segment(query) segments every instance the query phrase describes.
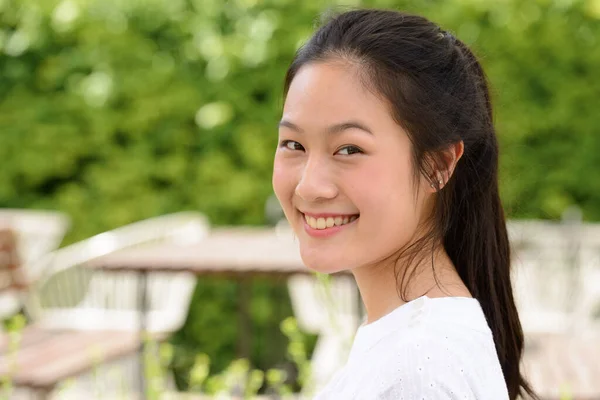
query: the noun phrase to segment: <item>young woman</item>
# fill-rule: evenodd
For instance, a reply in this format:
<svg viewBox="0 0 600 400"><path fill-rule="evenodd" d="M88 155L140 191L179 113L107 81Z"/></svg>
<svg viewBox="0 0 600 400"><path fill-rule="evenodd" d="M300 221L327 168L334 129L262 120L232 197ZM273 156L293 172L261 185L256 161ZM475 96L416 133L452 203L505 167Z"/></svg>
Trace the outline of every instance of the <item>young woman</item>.
<svg viewBox="0 0 600 400"><path fill-rule="evenodd" d="M375 10L354 10L332 17L298 52L289 69L285 81L285 99L274 166L273 187L285 213L298 238L302 259L309 268L327 274L349 269L356 279L368 318L358 331L347 363L315 399L512 399L532 393L519 368L523 345L523 335L511 289L509 243L498 188L498 150L488 89L481 65L466 45L425 18L393 11Z"/></svg>

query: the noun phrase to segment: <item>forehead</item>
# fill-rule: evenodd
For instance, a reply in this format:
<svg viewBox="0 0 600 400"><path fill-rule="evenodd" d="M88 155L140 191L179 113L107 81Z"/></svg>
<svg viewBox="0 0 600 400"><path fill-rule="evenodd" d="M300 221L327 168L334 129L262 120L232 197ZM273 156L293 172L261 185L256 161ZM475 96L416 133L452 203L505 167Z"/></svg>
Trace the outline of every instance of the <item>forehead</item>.
<svg viewBox="0 0 600 400"><path fill-rule="evenodd" d="M337 123L341 120L350 118L372 123L393 123L387 104L365 86L356 67L340 61L336 62L313 63L302 66L292 81L284 104L283 117L299 124L312 124L320 126Z"/></svg>

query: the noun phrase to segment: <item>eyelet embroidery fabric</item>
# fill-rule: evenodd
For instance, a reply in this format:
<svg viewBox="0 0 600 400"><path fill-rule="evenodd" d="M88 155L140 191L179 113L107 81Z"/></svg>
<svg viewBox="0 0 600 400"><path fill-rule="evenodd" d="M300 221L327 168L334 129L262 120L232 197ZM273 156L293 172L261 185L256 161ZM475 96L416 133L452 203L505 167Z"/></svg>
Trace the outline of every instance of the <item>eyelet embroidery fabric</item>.
<svg viewBox="0 0 600 400"><path fill-rule="evenodd" d="M434 298L421 297L400 307L373 323L361 326L356 335L347 363L316 396L315 400L508 400L508 394L490 330L477 300L468 298Z"/></svg>

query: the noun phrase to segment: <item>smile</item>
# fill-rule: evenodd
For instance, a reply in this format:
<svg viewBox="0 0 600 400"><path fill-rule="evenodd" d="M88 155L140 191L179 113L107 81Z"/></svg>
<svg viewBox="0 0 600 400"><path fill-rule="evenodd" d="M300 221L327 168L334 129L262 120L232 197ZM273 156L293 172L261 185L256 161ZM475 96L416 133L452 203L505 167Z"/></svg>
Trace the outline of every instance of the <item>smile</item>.
<svg viewBox="0 0 600 400"><path fill-rule="evenodd" d="M325 230L349 224L355 221L360 215L344 215L321 217L315 217L304 214L304 218L307 225L311 228L315 230Z"/></svg>

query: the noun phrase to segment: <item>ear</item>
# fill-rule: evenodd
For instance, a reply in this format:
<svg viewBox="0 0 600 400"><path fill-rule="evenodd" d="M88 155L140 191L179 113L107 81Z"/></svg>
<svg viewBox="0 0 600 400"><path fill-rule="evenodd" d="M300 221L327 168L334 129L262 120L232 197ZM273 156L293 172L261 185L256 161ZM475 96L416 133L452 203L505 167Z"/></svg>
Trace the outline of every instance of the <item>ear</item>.
<svg viewBox="0 0 600 400"><path fill-rule="evenodd" d="M432 190L437 191L444 187L450 179L455 169L457 164L464 152L464 141L460 141L452 144L442 150L436 151L434 166L430 179Z"/></svg>

